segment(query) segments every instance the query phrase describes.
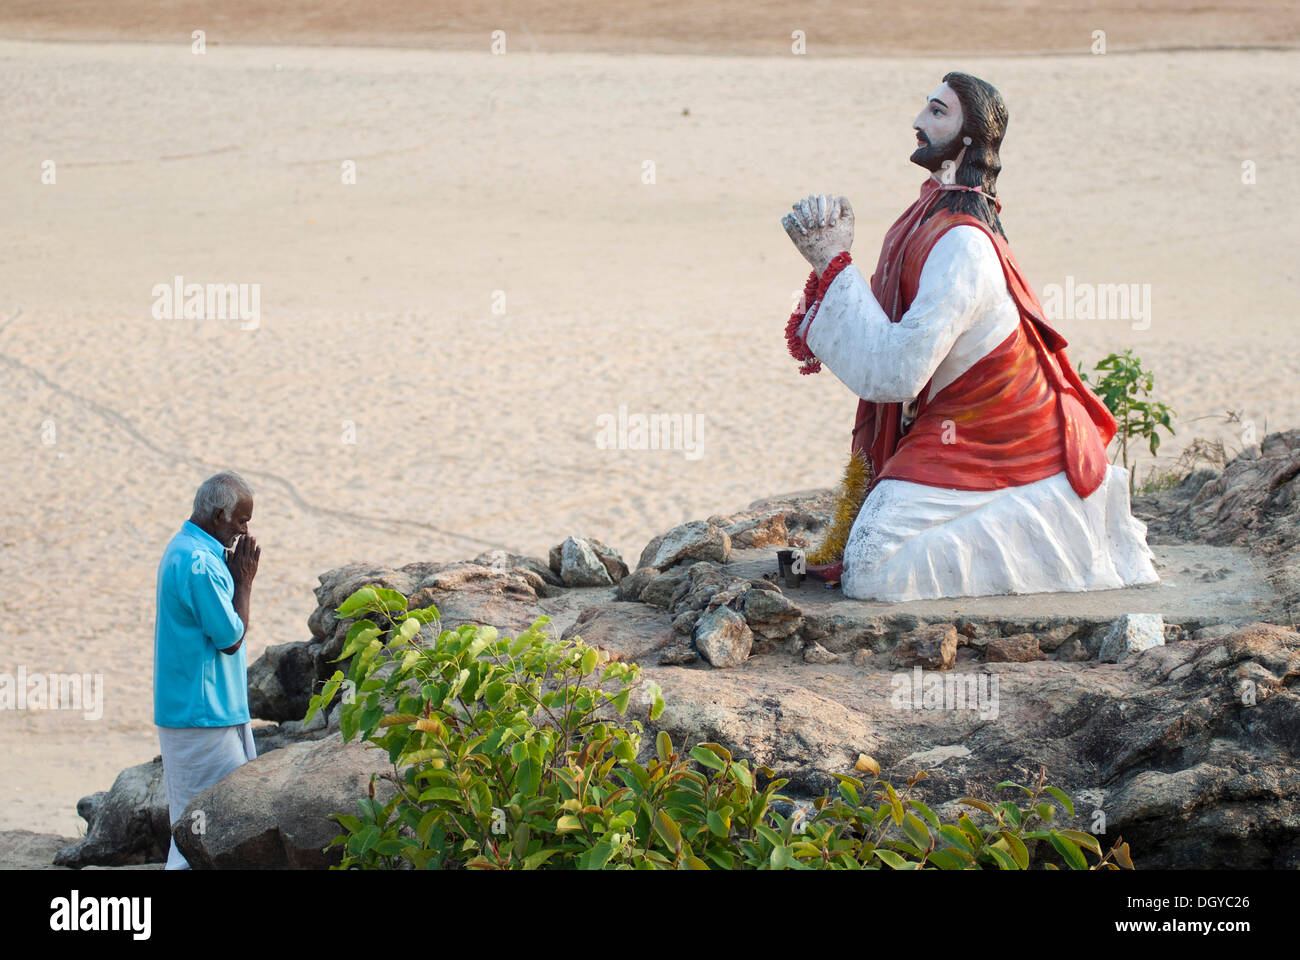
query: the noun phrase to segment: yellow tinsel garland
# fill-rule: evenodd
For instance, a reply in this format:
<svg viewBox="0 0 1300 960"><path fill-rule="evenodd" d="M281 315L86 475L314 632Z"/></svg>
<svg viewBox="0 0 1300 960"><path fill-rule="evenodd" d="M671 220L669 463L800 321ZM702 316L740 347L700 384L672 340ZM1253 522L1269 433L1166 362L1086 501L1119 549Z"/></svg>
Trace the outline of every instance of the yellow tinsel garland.
<svg viewBox="0 0 1300 960"><path fill-rule="evenodd" d="M846 467L843 480L837 492L836 506L828 529L820 544L806 556L807 563L818 566L833 563L842 559L849 534L866 498L872 475L865 451L860 450L852 454Z"/></svg>

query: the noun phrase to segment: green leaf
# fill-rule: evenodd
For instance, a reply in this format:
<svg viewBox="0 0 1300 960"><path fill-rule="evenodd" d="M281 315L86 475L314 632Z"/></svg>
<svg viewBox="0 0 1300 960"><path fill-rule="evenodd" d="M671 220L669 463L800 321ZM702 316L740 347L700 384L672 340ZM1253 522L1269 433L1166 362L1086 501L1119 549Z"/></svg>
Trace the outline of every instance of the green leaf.
<svg viewBox="0 0 1300 960"><path fill-rule="evenodd" d="M1000 869L1005 870L1019 870L1019 865L1009 852L997 846L986 846L983 852L991 856L996 862Z"/></svg>
<svg viewBox="0 0 1300 960"><path fill-rule="evenodd" d="M936 866L943 870L963 870L972 865L972 858L953 848L945 848L931 852L929 856L927 862Z"/></svg>
<svg viewBox="0 0 1300 960"><path fill-rule="evenodd" d="M1060 835L1071 840L1080 846L1088 849L1095 853L1099 858L1102 856L1102 850L1100 844L1096 838L1090 834L1074 830L1065 829L1058 832Z"/></svg>
<svg viewBox="0 0 1300 960"><path fill-rule="evenodd" d="M906 812L902 825L903 831L916 845L922 852L932 844L932 838L924 823L914 815Z"/></svg>
<svg viewBox="0 0 1300 960"><path fill-rule="evenodd" d="M671 738L667 731L660 730L656 739L656 751L658 759L662 761L667 761L673 752L673 746Z"/></svg>
<svg viewBox="0 0 1300 960"><path fill-rule="evenodd" d="M598 662L599 654L595 648L588 648L583 654L581 660L581 675L585 676L591 674L594 670Z"/></svg>
<svg viewBox="0 0 1300 960"><path fill-rule="evenodd" d="M1051 842L1072 869L1081 870L1087 870L1086 860L1077 844L1069 838L1061 835L1059 831L1051 831Z"/></svg>
<svg viewBox="0 0 1300 960"><path fill-rule="evenodd" d="M701 745L698 745L690 750L690 756L703 766L716 771L720 771L726 768L723 761L717 754Z"/></svg>
<svg viewBox="0 0 1300 960"><path fill-rule="evenodd" d="M592 870L602 870L613 854L614 846L610 842L602 840L589 850L582 859L581 869Z"/></svg>
<svg viewBox="0 0 1300 960"><path fill-rule="evenodd" d="M682 837L680 829L676 823L663 809L656 811L655 820L655 830L666 843L673 849L674 853L679 853L682 846Z"/></svg>
<svg viewBox="0 0 1300 960"><path fill-rule="evenodd" d="M881 860L895 870L900 870L913 869L916 865L908 863L895 853L889 850L880 848L876 848L873 852L873 855Z"/></svg>
<svg viewBox="0 0 1300 960"><path fill-rule="evenodd" d="M359 832L353 835L348 842L348 850L356 856L362 856L366 853L380 840L382 833L378 826L372 824L365 827Z"/></svg>
<svg viewBox="0 0 1300 960"><path fill-rule="evenodd" d="M957 827L950 825L943 825L938 828L940 835L955 847L974 857L975 848L967 834Z"/></svg>
<svg viewBox="0 0 1300 960"><path fill-rule="evenodd" d="M729 836L729 818L725 818L714 810L708 810L706 817L707 825L710 831L715 835L721 838L725 838Z"/></svg>
<svg viewBox="0 0 1300 960"><path fill-rule="evenodd" d="M546 848L535 852L527 856L524 861L524 869L529 870L538 868L549 859L552 855L562 852L561 848Z"/></svg>
<svg viewBox="0 0 1300 960"><path fill-rule="evenodd" d="M339 606L335 611L339 619L351 619L364 610L372 609L378 605L378 595L374 587L365 586L358 589Z"/></svg>
<svg viewBox="0 0 1300 960"><path fill-rule="evenodd" d="M330 662L337 662L347 659L368 646L382 634L380 628L368 620L358 620L349 628L341 655Z"/></svg>
<svg viewBox="0 0 1300 960"><path fill-rule="evenodd" d="M784 845L779 844L774 846L769 858L769 866L774 870L790 869L795 864L795 859L792 851Z"/></svg>
<svg viewBox="0 0 1300 960"><path fill-rule="evenodd" d="M418 802L422 804L434 800L441 800L456 803L461 802L462 798L458 790L447 787L431 787L422 792L418 798Z"/></svg>
<svg viewBox="0 0 1300 960"><path fill-rule="evenodd" d="M927 805L916 800L909 799L908 803L914 808L919 811L929 824L937 831L940 826L940 822L937 816Z"/></svg>
<svg viewBox="0 0 1300 960"><path fill-rule="evenodd" d="M1074 807L1068 795L1058 788L1053 786L1046 786L1044 790L1060 802L1070 817L1075 816Z"/></svg>
<svg viewBox="0 0 1300 960"><path fill-rule="evenodd" d="M1027 848L1021 840L1013 834L1007 831L1002 831L998 834L1006 843L1009 852L1021 870L1027 870L1029 865L1029 856Z"/></svg>
<svg viewBox="0 0 1300 960"><path fill-rule="evenodd" d="M556 832L561 833L581 831L583 828L581 820L577 816L570 814L559 816L556 826Z"/></svg>

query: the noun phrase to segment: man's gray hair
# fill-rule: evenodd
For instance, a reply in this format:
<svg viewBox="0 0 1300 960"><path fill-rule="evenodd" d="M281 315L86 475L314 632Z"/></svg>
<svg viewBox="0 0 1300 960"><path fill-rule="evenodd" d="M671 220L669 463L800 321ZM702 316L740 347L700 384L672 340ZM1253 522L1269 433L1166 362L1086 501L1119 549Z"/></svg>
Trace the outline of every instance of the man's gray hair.
<svg viewBox="0 0 1300 960"><path fill-rule="evenodd" d="M236 506L240 500L245 498L253 499L253 492L249 484L238 474L227 471L211 476L200 485L194 499L193 516L206 521L210 518L213 511L218 510L224 520L229 521Z"/></svg>

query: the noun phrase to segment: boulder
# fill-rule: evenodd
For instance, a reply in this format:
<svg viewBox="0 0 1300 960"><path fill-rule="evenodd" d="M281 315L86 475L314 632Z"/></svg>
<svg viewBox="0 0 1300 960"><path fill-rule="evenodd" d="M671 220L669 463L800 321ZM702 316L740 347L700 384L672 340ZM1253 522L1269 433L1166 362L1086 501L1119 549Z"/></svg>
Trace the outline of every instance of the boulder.
<svg viewBox="0 0 1300 960"><path fill-rule="evenodd" d="M700 616L694 630L695 644L700 653L713 667L731 667L739 665L748 657L753 644L753 634L743 618L728 606L719 606Z"/></svg>
<svg viewBox="0 0 1300 960"><path fill-rule="evenodd" d="M642 603L663 608L669 609L678 589L687 578L687 574L685 568L675 568L659 575L650 580L640 594L638 598Z"/></svg>
<svg viewBox="0 0 1300 960"><path fill-rule="evenodd" d="M1164 619L1158 614L1127 614L1113 623L1102 642L1098 657L1102 662L1115 663L1120 662L1130 655L1165 643Z"/></svg>
<svg viewBox="0 0 1300 960"><path fill-rule="evenodd" d="M161 755L151 761L127 768L118 774L111 788L97 804L89 797L78 803L79 810L84 807L93 808L93 819L85 836L59 850L52 861L57 866L81 868L90 865L118 866L166 860L170 842L168 801L163 779Z"/></svg>
<svg viewBox="0 0 1300 960"><path fill-rule="evenodd" d="M901 639L894 651L894 656L901 667L919 666L933 670L951 670L955 664L957 647L957 630L954 624L942 624L917 630Z"/></svg>
<svg viewBox="0 0 1300 960"><path fill-rule="evenodd" d="M729 559L731 551L731 540L723 528L705 521L692 521L675 527L659 538L656 549L650 554L650 547L655 545L655 541L648 545L638 566L651 566L662 571L683 562L703 560L724 563Z"/></svg>
<svg viewBox="0 0 1300 960"><path fill-rule="evenodd" d="M586 541L571 536L564 541L561 547L561 567L560 576L566 586L577 587L612 586L614 581L605 565Z"/></svg>
<svg viewBox="0 0 1300 960"><path fill-rule="evenodd" d="M827 650L819 644L812 642L803 647L802 658L805 663L812 664L827 664L839 662L840 656Z"/></svg>
<svg viewBox="0 0 1300 960"><path fill-rule="evenodd" d="M1010 637L990 639L984 647L985 660L992 662L1028 662L1047 658L1040 648L1038 637L1031 633L1024 633Z"/></svg>
<svg viewBox="0 0 1300 960"><path fill-rule="evenodd" d="M674 631L673 619L668 613L641 603L614 601L589 607L561 635L562 641L579 637L587 644L607 650L623 661L640 661L681 639Z"/></svg>
<svg viewBox="0 0 1300 960"><path fill-rule="evenodd" d="M307 710L315 681L320 671L315 652L308 643L296 642L270 646L247 670L249 707L251 715L256 718L278 722L301 719Z"/></svg>
<svg viewBox="0 0 1300 960"><path fill-rule="evenodd" d="M178 847L194 869L247 868L322 868L342 862L339 847L327 854L322 850L344 829L328 817L333 814L358 814L357 801L368 796L371 775L392 771L386 752L355 742L344 744L338 733L321 740L293 744L250 761L192 799L174 833ZM383 803L392 798L394 788L387 780L377 780L375 797ZM195 822L204 826L198 833L193 828Z"/></svg>
<svg viewBox="0 0 1300 960"><path fill-rule="evenodd" d="M642 567L621 580L615 588L615 595L617 599L631 601L639 600L642 593L652 580L659 576L659 572L652 567Z"/></svg>

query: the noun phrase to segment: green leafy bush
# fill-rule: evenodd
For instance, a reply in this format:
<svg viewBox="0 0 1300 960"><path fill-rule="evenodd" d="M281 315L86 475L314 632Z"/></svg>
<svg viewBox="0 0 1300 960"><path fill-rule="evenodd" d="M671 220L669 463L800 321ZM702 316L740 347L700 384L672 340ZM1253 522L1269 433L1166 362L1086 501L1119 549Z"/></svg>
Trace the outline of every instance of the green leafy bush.
<svg viewBox="0 0 1300 960"><path fill-rule="evenodd" d="M1170 421L1175 412L1165 404L1149 399L1154 381L1153 374L1142 369L1140 358L1134 357L1131 349L1127 349L1121 354L1111 353L1095 365L1094 373L1103 374L1093 383L1080 362L1078 369L1081 379L1092 387L1118 422L1116 437L1123 466L1129 470L1129 446L1136 439L1146 438L1151 455L1155 455L1160 443L1158 428L1163 427L1172 436L1174 432ZM1134 475L1130 469L1130 494L1134 488Z"/></svg>
<svg viewBox="0 0 1300 960"><path fill-rule="evenodd" d="M810 869L1029 868L1032 847L1046 841L1070 868L1088 869L1086 851L1098 859L1090 868L1132 866L1122 841L1106 856L1092 835L1046 827L1056 816L1053 800L1074 816L1068 796L1051 786L998 785L1026 793L1027 805L963 798L983 827L966 814L946 825L910 792L926 775L918 772L901 797L888 782L839 775L838 796L818 798L809 812L778 792L787 782L765 766L752 767L717 743L702 743L680 755L666 732L657 734L653 755L640 762L642 724L623 718L635 691L648 706L651 721L665 708L658 686L641 683L640 667L616 661L577 638L562 643L544 636L545 616L512 640L490 627L465 625L422 644L421 627L439 622L435 607L408 611L405 598L391 590L363 586L337 609L340 619L354 619L339 660L351 658L347 679L338 671L311 701L308 720L346 685L354 693L341 705L340 724L345 742L357 736L389 754L394 795L385 803L375 798L375 780L357 815L335 815L344 832L327 849L343 847L342 868ZM862 756L857 768L880 774L873 760Z"/></svg>

